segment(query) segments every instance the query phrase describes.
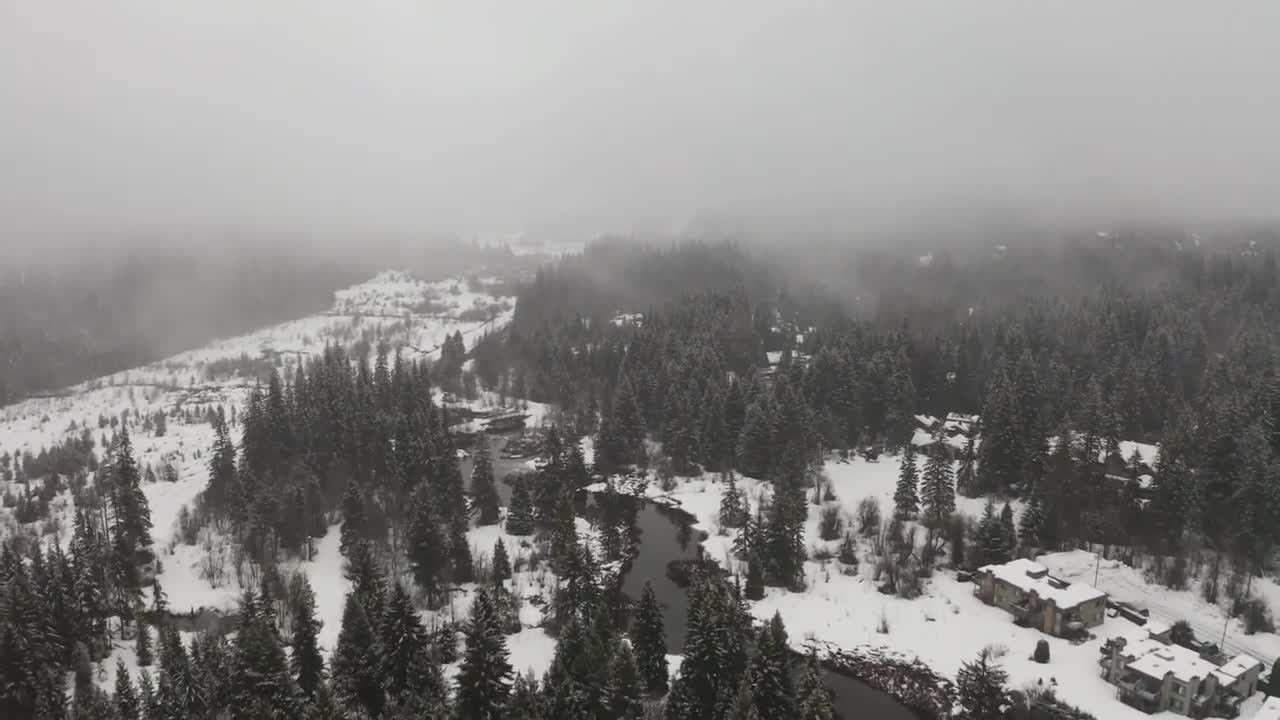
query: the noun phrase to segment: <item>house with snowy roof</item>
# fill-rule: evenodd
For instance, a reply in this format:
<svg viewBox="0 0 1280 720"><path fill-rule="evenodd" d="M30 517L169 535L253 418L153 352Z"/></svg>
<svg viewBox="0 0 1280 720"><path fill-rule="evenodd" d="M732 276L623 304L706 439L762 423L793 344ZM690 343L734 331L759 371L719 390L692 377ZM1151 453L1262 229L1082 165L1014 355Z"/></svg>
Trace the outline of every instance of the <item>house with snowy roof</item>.
<svg viewBox="0 0 1280 720"><path fill-rule="evenodd" d="M1257 691L1264 666L1262 662L1248 655L1239 655L1224 662L1170 642L1167 630L1162 626L1138 632L1131 636L1111 638L1102 648L1103 656L1099 661L1103 677L1117 688L1117 698L1131 706L1149 713L1168 711L1197 718L1210 716L1231 718L1238 717L1240 705Z"/></svg>
<svg viewBox="0 0 1280 720"><path fill-rule="evenodd" d="M1088 628L1099 626L1105 621L1106 594L1086 584L1072 583L1049 576L1046 567L1033 561L1019 558L1005 564L984 566L975 573L975 594L987 604L999 607L1010 613L1018 623L1058 637L1074 637L1084 634Z"/></svg>

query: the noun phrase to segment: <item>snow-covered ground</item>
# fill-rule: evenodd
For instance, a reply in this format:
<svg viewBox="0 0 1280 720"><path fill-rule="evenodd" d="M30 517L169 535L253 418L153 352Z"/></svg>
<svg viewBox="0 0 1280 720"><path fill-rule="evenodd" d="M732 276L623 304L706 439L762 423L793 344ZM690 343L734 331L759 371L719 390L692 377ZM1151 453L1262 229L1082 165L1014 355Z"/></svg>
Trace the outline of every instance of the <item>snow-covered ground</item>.
<svg viewBox="0 0 1280 720"><path fill-rule="evenodd" d="M800 594L770 587L765 598L752 604L753 615L764 621L779 611L798 648L811 638L825 641L848 651L877 646L908 658L917 657L936 670L954 677L963 662L974 659L982 648L991 647L1008 673L1012 687L1053 686L1060 698L1095 715L1100 720L1136 720L1152 717L1117 701L1114 688L1101 677L1098 662L1101 644L1109 637L1132 633L1138 626L1121 618L1108 618L1086 643L1076 644L1015 625L1010 615L975 598L973 583L957 581L950 571L937 571L924 585L922 597L907 601L878 591L866 544L859 549L863 559L857 571L846 575L842 564L835 560L806 562L806 591ZM1140 572L1111 561L1102 561L1099 586L1123 599L1137 600L1158 615L1157 608L1164 607L1172 619L1190 617L1205 637L1215 640L1219 637L1206 631L1216 622L1220 634L1223 616L1220 609L1204 604L1193 592L1172 592L1144 581ZM731 570L737 565L731 551L735 530L721 531L717 515L725 485L712 475L681 481L671 492L663 492L654 481L622 489L677 505L697 518L696 526L710 536L704 544L709 556ZM850 527L856 506L865 496L878 499L886 522L892 511L900 458L885 455L877 462L831 460L823 467ZM1093 583L1096 555L1079 551L1046 555L1037 560L1069 581ZM1268 633L1244 637L1237 623L1227 649L1235 642L1269 664L1280 652L1280 636ZM834 548L839 543L823 543L817 534L821 507L810 504L806 536L808 546ZM737 484L754 503L767 489L761 481L738 477ZM975 517L981 514L986 500L958 497L958 511ZM1051 645L1051 662L1042 666L1030 659L1037 642L1043 638ZM1254 582L1266 596L1280 598L1280 590L1271 581ZM1262 698L1258 697L1247 706L1246 718Z"/></svg>
<svg viewBox="0 0 1280 720"><path fill-rule="evenodd" d="M437 355L446 337L460 332L468 346L485 332L510 322L516 299L489 295L484 289L493 279L453 279L427 284L400 272L388 272L360 285L336 293L332 310L237 337L219 340L146 366L123 371L55 393L0 408L0 455L37 454L88 429L97 442L96 457L104 460L104 443L115 431L107 420L129 413L130 434L139 466L160 476L165 466L172 466L176 480L144 483L153 523L154 550L161 564L159 578L173 613L203 610L235 611L242 591L234 570L233 549L210 528L203 529L195 546L179 542L178 521L182 508L190 506L207 483L207 455L215 436L203 413L219 407L241 409L255 381L253 371L272 366L285 371L333 343L349 346L363 340L374 346L383 341L408 353ZM317 542L313 559L283 562L280 572L303 571L316 594L317 615L324 623L318 639L327 653L335 646L348 584L344 577L344 562L338 551L340 526L335 525ZM525 602L520 616L525 630L509 638L515 668L545 670L555 645L540 628L542 603ZM19 526L8 509L0 509L0 537L19 532L66 545L70 539L74 509L69 492L64 491L51 502L50 519ZM470 540L478 563L491 554L496 539L503 537L513 564L530 555L520 538L507 537L498 525L471 529ZM549 600L556 580L544 567L516 572L509 586L522 596ZM442 621L467 618L475 585L460 587L442 609L422 613L428 628ZM114 679L116 657L122 657L135 677L138 673L132 640L118 641L111 657L98 664L99 679L108 686ZM537 403L520 403L534 427L553 417L553 408ZM162 436L145 431L139 418L165 412L168 427ZM499 406L497 395L483 392L476 401L449 401L477 408ZM18 483L0 483L0 492L21 493ZM578 526L585 539L594 537L584 520ZM186 422L186 411L195 411L193 421ZM210 571L221 563L222 573Z"/></svg>

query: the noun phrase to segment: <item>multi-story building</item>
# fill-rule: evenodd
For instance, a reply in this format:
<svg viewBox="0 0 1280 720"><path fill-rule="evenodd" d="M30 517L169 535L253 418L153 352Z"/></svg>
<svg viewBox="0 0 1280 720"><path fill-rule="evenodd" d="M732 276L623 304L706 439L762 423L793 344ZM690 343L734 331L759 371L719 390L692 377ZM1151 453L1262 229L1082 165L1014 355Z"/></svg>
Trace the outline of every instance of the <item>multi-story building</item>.
<svg viewBox="0 0 1280 720"><path fill-rule="evenodd" d="M1099 626L1104 622L1106 610L1106 594L1084 583L1071 583L1049 576L1045 567L1031 560L1019 559L1000 565L990 565L980 568L975 575L976 588L975 594L987 604L999 607L1013 615L1016 621L1051 635L1062 637L1072 637L1084 634L1088 628Z"/></svg>
<svg viewBox="0 0 1280 720"><path fill-rule="evenodd" d="M1102 648L1103 656L1099 661L1104 679L1117 687L1117 697L1126 704L1150 713L1168 711L1192 717L1237 717L1241 704L1257 691L1264 663L1245 654L1230 658L1206 655L1170 642L1167 627L1155 624L1150 628L1126 637L1111 638Z"/></svg>

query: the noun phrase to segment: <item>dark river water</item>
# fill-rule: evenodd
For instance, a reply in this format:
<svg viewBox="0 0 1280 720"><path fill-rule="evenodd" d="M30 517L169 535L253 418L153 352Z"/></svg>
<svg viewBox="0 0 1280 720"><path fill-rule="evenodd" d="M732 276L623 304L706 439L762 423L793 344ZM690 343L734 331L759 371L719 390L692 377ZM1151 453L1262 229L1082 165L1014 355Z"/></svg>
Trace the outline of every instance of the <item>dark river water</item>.
<svg viewBox="0 0 1280 720"><path fill-rule="evenodd" d="M634 524L640 539L638 550L623 580L623 591L632 599L638 599L646 582L651 583L662 606L669 653L680 654L685 641L689 606L687 592L667 575L668 564L673 561L698 559L698 540L687 513L642 501L636 501ZM919 720L914 713L887 695L853 678L834 672L827 672L825 680L834 697L836 707L844 720ZM527 470L527 459L501 458L501 450L507 440L502 436L492 436L491 446L496 482L504 506L509 503L511 487L502 480L510 473ZM463 477L469 484L471 461L462 462Z"/></svg>

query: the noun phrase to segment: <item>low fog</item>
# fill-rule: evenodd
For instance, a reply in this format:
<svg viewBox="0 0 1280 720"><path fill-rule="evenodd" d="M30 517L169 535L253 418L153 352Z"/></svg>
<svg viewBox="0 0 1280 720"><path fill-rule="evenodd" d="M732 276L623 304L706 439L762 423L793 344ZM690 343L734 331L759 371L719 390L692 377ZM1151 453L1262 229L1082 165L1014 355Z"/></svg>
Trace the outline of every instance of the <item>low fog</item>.
<svg viewBox="0 0 1280 720"><path fill-rule="evenodd" d="M546 227L677 229L707 217L856 226L965 212L1005 212L1059 219L1134 217L1254 219L1272 216L1280 193L1280 103L1274 98L1280 58L1273 49L1280 5L1268 2L1222 3L834 2L411 2L88 0L53 2L8 0L0 5L0 215L10 237L53 228L241 228L302 233L470 234Z"/></svg>

